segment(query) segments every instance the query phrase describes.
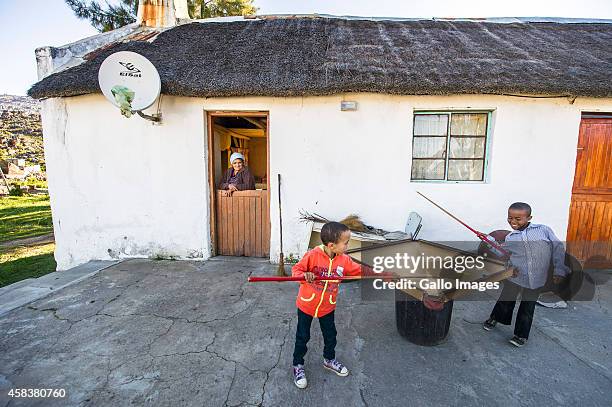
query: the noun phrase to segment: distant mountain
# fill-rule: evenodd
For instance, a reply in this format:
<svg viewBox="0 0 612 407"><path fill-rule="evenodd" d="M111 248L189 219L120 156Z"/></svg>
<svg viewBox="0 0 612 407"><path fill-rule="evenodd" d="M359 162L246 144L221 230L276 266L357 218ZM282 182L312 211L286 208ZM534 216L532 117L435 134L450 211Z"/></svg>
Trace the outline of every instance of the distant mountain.
<svg viewBox="0 0 612 407"><path fill-rule="evenodd" d="M40 114L40 102L27 96L8 95L4 94L0 96L0 111L17 111L22 112L29 115L33 114L38 115Z"/></svg>
<svg viewBox="0 0 612 407"><path fill-rule="evenodd" d="M0 135L5 136L30 135L33 136L42 136L41 122L40 117L40 105L38 101L26 96L0 95Z"/></svg>
<svg viewBox="0 0 612 407"><path fill-rule="evenodd" d="M44 167L44 158L42 140L42 132L40 114L40 105L38 101L26 96L0 95L0 159L23 158L29 163L34 164L39 164Z"/></svg>

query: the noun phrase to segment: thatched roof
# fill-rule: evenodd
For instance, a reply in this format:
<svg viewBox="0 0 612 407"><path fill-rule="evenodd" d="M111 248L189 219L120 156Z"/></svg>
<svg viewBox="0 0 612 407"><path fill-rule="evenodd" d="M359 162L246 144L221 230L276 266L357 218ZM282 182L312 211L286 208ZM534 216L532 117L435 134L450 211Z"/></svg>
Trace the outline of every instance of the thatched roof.
<svg viewBox="0 0 612 407"><path fill-rule="evenodd" d="M111 53L122 50L138 52L150 59L160 72L163 94L201 97L263 95L274 96L326 95L344 92L369 92L412 95L483 94L514 94L612 97L612 23L557 23L553 22L499 23L475 21L381 21L332 18L282 18L184 24L163 32L152 42L142 41L119 42L94 53L82 64L48 76L30 89L29 95L36 98L71 96L99 92L97 74L101 62Z"/></svg>

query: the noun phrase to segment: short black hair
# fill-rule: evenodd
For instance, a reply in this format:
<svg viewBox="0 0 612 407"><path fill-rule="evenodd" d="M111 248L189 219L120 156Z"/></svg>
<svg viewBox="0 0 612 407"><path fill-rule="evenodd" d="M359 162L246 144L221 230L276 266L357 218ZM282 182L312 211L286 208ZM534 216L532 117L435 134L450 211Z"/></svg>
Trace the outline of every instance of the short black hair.
<svg viewBox="0 0 612 407"><path fill-rule="evenodd" d="M325 245L329 243L337 243L343 233L349 231L349 228L345 225L341 223L337 222L328 222L322 226L320 234L322 243Z"/></svg>
<svg viewBox="0 0 612 407"><path fill-rule="evenodd" d="M531 212L532 210L530 205L526 203L522 202L515 202L510 205L509 210L511 209L516 210L523 210L527 212L528 216L531 216Z"/></svg>

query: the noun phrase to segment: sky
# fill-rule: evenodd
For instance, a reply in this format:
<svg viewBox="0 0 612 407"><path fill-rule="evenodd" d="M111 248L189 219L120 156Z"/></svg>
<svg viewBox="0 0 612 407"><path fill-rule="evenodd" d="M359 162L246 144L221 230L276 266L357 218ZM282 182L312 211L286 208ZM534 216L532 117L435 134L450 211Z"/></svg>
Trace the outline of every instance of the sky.
<svg viewBox="0 0 612 407"><path fill-rule="evenodd" d="M259 8L258 14L312 13L357 16L430 18L435 17L555 17L612 19L612 0L457 0L438 0L434 2L428 2L421 0L341 0L255 0L255 5ZM55 46L63 45L98 33L86 20L79 20L62 0L0 0L0 54L2 58L0 65L0 94L24 95L29 87L37 81L36 66L34 51L37 47L50 45Z"/></svg>

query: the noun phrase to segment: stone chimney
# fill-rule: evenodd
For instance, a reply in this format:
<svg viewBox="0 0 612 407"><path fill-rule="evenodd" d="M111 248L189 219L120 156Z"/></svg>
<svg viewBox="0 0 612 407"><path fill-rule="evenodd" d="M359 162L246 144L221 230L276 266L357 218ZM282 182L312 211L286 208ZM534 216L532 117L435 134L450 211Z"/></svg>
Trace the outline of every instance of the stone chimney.
<svg viewBox="0 0 612 407"><path fill-rule="evenodd" d="M143 26L159 28L176 26L179 20L184 20L189 19L187 0L139 0L139 5L137 15L137 22Z"/></svg>

